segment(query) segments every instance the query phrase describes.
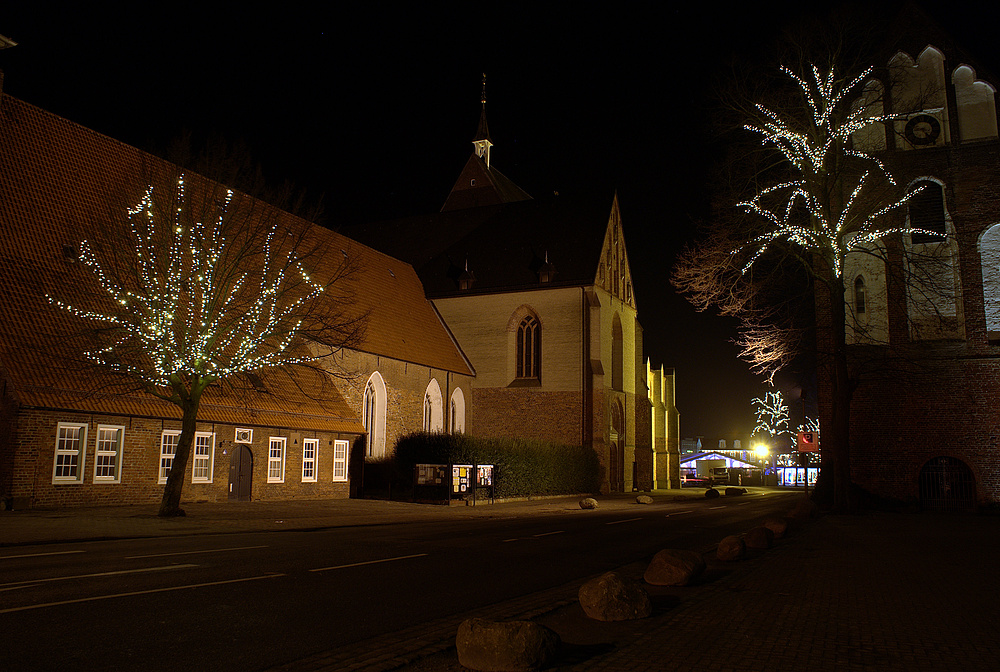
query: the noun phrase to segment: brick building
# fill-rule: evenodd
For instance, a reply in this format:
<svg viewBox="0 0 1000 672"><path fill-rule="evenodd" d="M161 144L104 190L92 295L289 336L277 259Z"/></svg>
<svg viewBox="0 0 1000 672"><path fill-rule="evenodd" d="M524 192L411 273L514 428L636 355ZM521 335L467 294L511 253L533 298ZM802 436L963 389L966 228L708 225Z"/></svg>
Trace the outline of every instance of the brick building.
<svg viewBox="0 0 1000 672"><path fill-rule="evenodd" d="M895 52L887 55L887 67L864 89L873 113L892 112L897 119L884 127L872 125L854 135L854 143L879 155L903 186L923 188L898 215L898 225L940 234L914 233L881 244L874 254L849 256L844 275L848 305L848 339L856 381L851 418L852 479L875 494L932 506L963 507L1000 501L1000 446L998 442L1000 386L1000 140L997 133L996 92L999 81L946 36L930 27L915 33L924 38L904 38ZM821 423L830 419L830 390L820 369Z"/></svg>
<svg viewBox="0 0 1000 672"><path fill-rule="evenodd" d="M85 297L99 291L78 257L79 241L101 235L111 209L123 203L122 197L139 200L150 174L178 174L178 167L5 94L0 96L0 273L5 298L0 304L0 498L19 507L154 502L160 498L181 423L178 407L129 389L121 380L66 364L80 354L69 352L69 335L81 326L49 303L45 295ZM200 406L198 430L184 491L184 500L281 499L300 497L346 497L359 489L365 461L382 458L401 434L422 429L461 431L472 416L465 400L471 398L473 370L424 293L412 266L259 202L254 204L281 228L314 237L329 254L316 261L316 275L347 261L354 270L345 281L354 299L347 310L366 324L360 340L324 364L336 379L306 371L291 375L263 370L249 382L208 387ZM194 175L194 182L213 184Z"/></svg>
<svg viewBox="0 0 1000 672"><path fill-rule="evenodd" d="M642 338L617 195L610 192L582 199L559 196L535 200L492 165L492 142L486 121L484 100L472 153L439 213L370 225L351 233L361 240L414 264L428 294L476 370L470 406L475 410L467 431L480 437L519 436L594 448L604 468L602 490L611 492L658 487L679 487L677 413L673 400L673 370L653 370L643 358Z"/></svg>

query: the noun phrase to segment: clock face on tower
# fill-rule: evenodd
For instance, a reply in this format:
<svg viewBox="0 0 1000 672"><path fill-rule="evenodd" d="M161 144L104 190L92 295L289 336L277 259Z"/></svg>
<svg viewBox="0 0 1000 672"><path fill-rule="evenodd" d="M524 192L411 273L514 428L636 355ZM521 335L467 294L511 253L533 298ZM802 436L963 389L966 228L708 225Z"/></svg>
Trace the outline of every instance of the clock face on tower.
<svg viewBox="0 0 1000 672"><path fill-rule="evenodd" d="M940 124L936 118L930 115L922 114L913 117L908 120L904 129L904 137L913 145L920 146L933 145L939 136L941 131Z"/></svg>

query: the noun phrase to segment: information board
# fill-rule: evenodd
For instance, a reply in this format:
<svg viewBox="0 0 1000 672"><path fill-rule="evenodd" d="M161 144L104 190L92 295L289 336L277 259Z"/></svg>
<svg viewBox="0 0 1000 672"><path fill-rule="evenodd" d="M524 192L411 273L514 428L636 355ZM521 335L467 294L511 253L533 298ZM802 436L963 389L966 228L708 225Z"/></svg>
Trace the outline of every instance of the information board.
<svg viewBox="0 0 1000 672"><path fill-rule="evenodd" d="M482 487L493 486L493 465L477 465L476 485Z"/></svg>
<svg viewBox="0 0 1000 672"><path fill-rule="evenodd" d="M457 493L462 494L468 492L473 485L472 476L473 478L473 465L452 465L452 493Z"/></svg>
<svg viewBox="0 0 1000 672"><path fill-rule="evenodd" d="M447 465L429 464L416 464L416 485L445 485L447 476Z"/></svg>

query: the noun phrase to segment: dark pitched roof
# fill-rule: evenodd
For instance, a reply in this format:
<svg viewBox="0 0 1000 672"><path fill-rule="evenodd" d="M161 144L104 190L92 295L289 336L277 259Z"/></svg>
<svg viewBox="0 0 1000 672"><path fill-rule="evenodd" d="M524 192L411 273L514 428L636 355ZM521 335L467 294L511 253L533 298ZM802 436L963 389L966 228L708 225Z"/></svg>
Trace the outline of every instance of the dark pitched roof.
<svg viewBox="0 0 1000 672"><path fill-rule="evenodd" d="M0 303L0 366L20 403L35 406L172 417L173 409L145 395L121 396L114 380L94 380L95 372L77 370L59 363L58 349L70 346L61 336L77 331L72 317L48 304L46 293L85 305L92 298L94 285L85 268L72 261L73 250L84 239L99 236L112 208L121 203L122 191L143 192L140 177L176 169L162 160L5 94L0 100L0 274L5 300ZM464 374L472 371L426 297L414 269L405 263L287 213L276 212L276 220L291 230L304 230L333 252L329 265L337 265L348 254L358 270L350 278L356 302L351 310L367 316L367 329L358 350ZM201 419L248 423L248 417L271 418L276 426L302 426L360 432L364 430L336 389L318 389L315 382L277 374L267 377L267 395L225 387L207 390ZM313 272L322 272L323 260Z"/></svg>
<svg viewBox="0 0 1000 672"><path fill-rule="evenodd" d="M486 165L485 161L474 153L467 162L442 208L441 212L522 201L532 199L529 195L494 167Z"/></svg>
<svg viewBox="0 0 1000 672"><path fill-rule="evenodd" d="M451 211L368 225L350 232L359 239L409 261L417 270L429 297L504 291L541 287L538 272L546 257L555 270L554 280L544 286L570 286L594 284L601 252L615 199L610 193L583 197L557 196L542 200L532 200ZM457 281L466 264L476 280L468 291L460 291Z"/></svg>

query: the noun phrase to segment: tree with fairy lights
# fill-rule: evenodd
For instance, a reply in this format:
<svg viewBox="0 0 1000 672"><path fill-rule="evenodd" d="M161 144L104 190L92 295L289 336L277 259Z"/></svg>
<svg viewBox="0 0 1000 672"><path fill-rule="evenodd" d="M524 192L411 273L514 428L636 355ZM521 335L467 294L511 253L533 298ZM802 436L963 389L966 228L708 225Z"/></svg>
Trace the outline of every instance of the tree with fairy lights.
<svg viewBox="0 0 1000 672"><path fill-rule="evenodd" d="M753 119L742 128L757 136L767 152L748 184L752 194L735 205L741 215L711 226L702 241L682 251L674 270L673 283L700 311L712 307L739 320L741 356L768 379L803 353L810 338L815 340L820 366L826 367L831 387L832 417L824 439L824 460L833 482L833 505L840 509L849 508L850 478L849 419L853 386L846 349L847 308L844 269L850 255L879 254L901 234L915 232L902 226L902 208L915 192L902 187L875 153L865 151L852 138L873 124L880 129L894 117L878 113L865 85L872 75L871 67L850 78L842 76L833 66L825 69L811 64L804 73L781 67L785 88L774 99L782 101L778 107L756 103L748 110Z"/></svg>
<svg viewBox="0 0 1000 672"><path fill-rule="evenodd" d="M260 371L312 365L360 339L365 319L353 313L347 254L325 254L321 235L311 225L263 202L194 175L155 176L138 201L81 244L79 259L96 281L96 292L70 302L51 295L48 301L93 326L87 333L90 345L83 354L87 362L113 374L129 390L141 390L180 408L182 429L169 470L159 512L161 516L183 515L180 500L203 393L212 385L245 377L252 381Z"/></svg>
<svg viewBox="0 0 1000 672"><path fill-rule="evenodd" d="M790 422L788 407L784 402L781 394L778 390L766 393L764 397L754 398L752 402L755 411L756 423L752 436L766 435L771 445L776 447L776 439L784 435L790 434L789 422Z"/></svg>

